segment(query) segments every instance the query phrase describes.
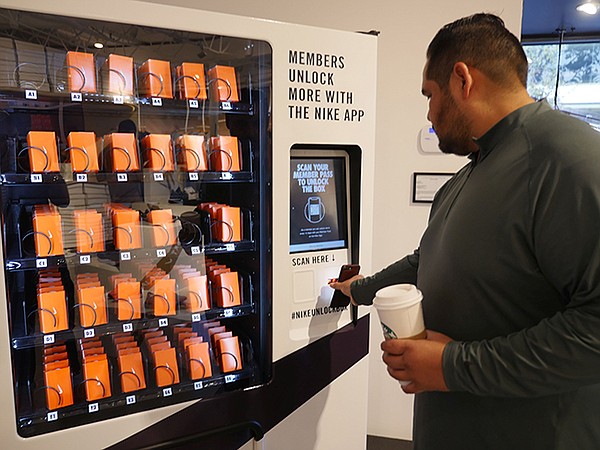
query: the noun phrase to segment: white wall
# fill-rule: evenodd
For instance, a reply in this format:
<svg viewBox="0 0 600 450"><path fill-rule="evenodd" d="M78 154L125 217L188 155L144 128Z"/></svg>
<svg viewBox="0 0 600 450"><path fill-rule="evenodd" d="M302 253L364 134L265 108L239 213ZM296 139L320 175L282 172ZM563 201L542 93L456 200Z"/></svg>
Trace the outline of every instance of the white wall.
<svg viewBox="0 0 600 450"><path fill-rule="evenodd" d="M499 14L515 34L520 35L522 0L463 0L459 2L444 0L432 0L428 2L333 0L274 1L270 0L237 1L233 0L146 0L152 2L351 31L380 30L377 105L377 151L375 161L375 211L373 260L372 267L380 269L415 249L426 223L429 209L426 205L410 205L412 173L422 171L453 172L465 164L465 160L454 156L420 154L417 150L417 133L426 123L426 102L419 92L425 49L439 27L459 17L482 11ZM373 323L371 348L369 398L369 434L406 439L411 439L412 409L412 397L403 394L397 383L388 376L381 360L379 345L382 338L378 324ZM227 35L227 24L223 23L223 34Z"/></svg>

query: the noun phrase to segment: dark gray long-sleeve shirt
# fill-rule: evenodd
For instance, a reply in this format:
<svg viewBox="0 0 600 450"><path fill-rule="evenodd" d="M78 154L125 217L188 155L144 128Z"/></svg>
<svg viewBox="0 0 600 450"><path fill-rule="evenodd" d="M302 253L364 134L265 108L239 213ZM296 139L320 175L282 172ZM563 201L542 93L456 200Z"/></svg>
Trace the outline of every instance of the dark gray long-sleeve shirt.
<svg viewBox="0 0 600 450"><path fill-rule="evenodd" d="M600 448L600 135L584 123L552 110L544 101L515 110L479 139L480 153L438 192L418 252L351 286L354 299L369 304L377 288L391 284L416 281L424 296L424 315L427 328L445 333L454 339L443 352L443 371L450 393L433 392L416 395L414 436L415 450L454 449L592 450Z"/></svg>

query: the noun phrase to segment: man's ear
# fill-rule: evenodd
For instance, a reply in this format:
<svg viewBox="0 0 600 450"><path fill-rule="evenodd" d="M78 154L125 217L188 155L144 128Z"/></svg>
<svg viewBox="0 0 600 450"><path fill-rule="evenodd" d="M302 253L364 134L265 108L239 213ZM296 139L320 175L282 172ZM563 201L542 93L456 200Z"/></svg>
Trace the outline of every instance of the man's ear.
<svg viewBox="0 0 600 450"><path fill-rule="evenodd" d="M458 62L454 64L452 72L452 78L454 78L455 86L459 88L461 98L466 99L470 96L473 86L473 75L468 65L463 62Z"/></svg>

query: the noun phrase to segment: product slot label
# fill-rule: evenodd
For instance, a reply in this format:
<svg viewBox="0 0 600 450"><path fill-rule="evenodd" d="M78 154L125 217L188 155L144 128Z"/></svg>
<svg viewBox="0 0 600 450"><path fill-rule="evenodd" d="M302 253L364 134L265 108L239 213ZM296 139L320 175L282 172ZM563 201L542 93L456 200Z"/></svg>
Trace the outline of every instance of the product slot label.
<svg viewBox="0 0 600 450"><path fill-rule="evenodd" d="M38 98L36 90L25 90L25 98L28 99L36 100Z"/></svg>
<svg viewBox="0 0 600 450"><path fill-rule="evenodd" d="M126 397L126 404L128 405L135 404L136 402L136 397L135 395L131 395Z"/></svg>
<svg viewBox="0 0 600 450"><path fill-rule="evenodd" d="M74 102L81 102L83 101L83 97L81 93L73 92L71 94L71 101Z"/></svg>
<svg viewBox="0 0 600 450"><path fill-rule="evenodd" d="M76 181L82 183L84 183L88 181L88 179L87 174L78 174L80 173L76 174Z"/></svg>
<svg viewBox="0 0 600 450"><path fill-rule="evenodd" d="M85 329L84 332L84 338L91 338L95 337L95 330L92 328L88 329Z"/></svg>

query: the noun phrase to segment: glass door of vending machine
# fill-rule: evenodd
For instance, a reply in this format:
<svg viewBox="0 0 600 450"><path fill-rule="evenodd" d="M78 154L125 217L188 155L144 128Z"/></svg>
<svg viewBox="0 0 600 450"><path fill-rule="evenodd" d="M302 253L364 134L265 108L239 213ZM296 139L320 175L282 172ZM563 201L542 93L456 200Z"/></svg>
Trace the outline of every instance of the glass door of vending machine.
<svg viewBox="0 0 600 450"><path fill-rule="evenodd" d="M271 216L271 154L270 133L271 47L261 41L4 9L0 11L0 194L5 287L1 287L10 334L11 359L17 434L27 437L264 384L271 377L271 255L269 247Z"/></svg>

